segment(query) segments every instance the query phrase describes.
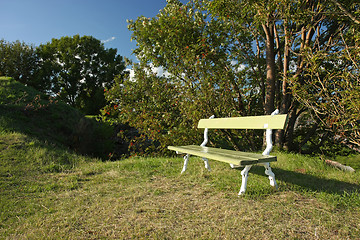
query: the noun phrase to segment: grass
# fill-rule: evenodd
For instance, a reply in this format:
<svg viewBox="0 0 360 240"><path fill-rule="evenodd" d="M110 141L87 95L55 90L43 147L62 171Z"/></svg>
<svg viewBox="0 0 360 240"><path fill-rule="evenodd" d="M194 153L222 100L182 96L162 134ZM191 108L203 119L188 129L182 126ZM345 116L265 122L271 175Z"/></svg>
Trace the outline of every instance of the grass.
<svg viewBox="0 0 360 240"><path fill-rule="evenodd" d="M16 81L10 78L0 77L0 131L11 131L20 132L44 140L48 140L59 145L72 145L70 137L72 135L80 120L83 116L79 112L72 108L61 102L49 102L48 97L41 93L30 87L27 87Z"/></svg>
<svg viewBox="0 0 360 240"><path fill-rule="evenodd" d="M0 171L0 203L0 238L7 239L210 239L358 239L360 235L360 225L358 220L360 215L359 173L347 173L327 166L319 159L284 153L277 153L279 160L272 165L280 187L279 191L274 191L269 185L261 167L254 167L250 172L247 195L237 198L241 179L239 170L230 169L228 165L211 161L212 172L208 172L199 158L191 158L188 170L181 176L182 158L132 158L111 162L103 162L97 159L82 157L18 133L0 135L1 164Z"/></svg>
<svg viewBox="0 0 360 240"><path fill-rule="evenodd" d="M254 167L250 170L247 193L242 197L237 196L241 182L240 169L232 169L226 164L210 161L212 171L208 172L199 158L191 158L188 169L184 174L180 174L183 162L181 158L145 158L137 157L104 162L99 159L78 155L64 146L58 138L43 134L51 119L37 115L30 116L44 122L40 125L26 121L30 119L27 115L21 120L22 110L15 110L17 96L12 99L8 96L16 96L16 92L12 95L7 92L6 103L2 102L0 120L0 188L0 239L256 239L360 239L360 233L360 182L359 165L349 165L356 169L355 173L343 172L326 165L320 158L277 152L278 161L271 164L280 188L276 191L272 189L262 167ZM3 108L11 109L15 112L6 112ZM58 119L56 124L63 125ZM4 91L0 87L0 96ZM348 161L344 158L335 160ZM354 156L351 161L358 158ZM19 104L19 109L24 108Z"/></svg>
<svg viewBox="0 0 360 240"><path fill-rule="evenodd" d="M70 148L81 154L85 154L103 158L104 159L108 158L108 154L113 150L113 142L110 141L113 131L111 127L105 124L98 123L95 119L90 116L85 116L75 109L62 102L49 99L49 97L41 93L30 87L27 87L12 78L0 77L0 132L18 132L39 139L53 143L57 146Z"/></svg>
<svg viewBox="0 0 360 240"><path fill-rule="evenodd" d="M352 168L360 170L360 154L356 155L342 156L335 156L334 160L335 160L341 163L352 167Z"/></svg>

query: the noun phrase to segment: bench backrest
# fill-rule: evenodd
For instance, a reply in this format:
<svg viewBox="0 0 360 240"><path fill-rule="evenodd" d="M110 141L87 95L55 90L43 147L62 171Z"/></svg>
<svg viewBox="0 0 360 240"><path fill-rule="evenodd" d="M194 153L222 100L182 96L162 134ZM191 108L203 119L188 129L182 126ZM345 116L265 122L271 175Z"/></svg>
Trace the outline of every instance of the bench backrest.
<svg viewBox="0 0 360 240"><path fill-rule="evenodd" d="M198 124L198 128L221 129L284 129L287 118L287 114L280 114L278 115L274 115L252 116L241 117L221 118L205 119L201 119Z"/></svg>

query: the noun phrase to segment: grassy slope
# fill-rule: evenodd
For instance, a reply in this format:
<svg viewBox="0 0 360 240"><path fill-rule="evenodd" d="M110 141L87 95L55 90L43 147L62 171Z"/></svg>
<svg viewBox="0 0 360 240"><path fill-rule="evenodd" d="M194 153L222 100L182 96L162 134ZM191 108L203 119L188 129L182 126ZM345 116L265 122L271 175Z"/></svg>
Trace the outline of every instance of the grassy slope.
<svg viewBox="0 0 360 240"><path fill-rule="evenodd" d="M10 78L0 77L0 132L17 132L57 145L55 146L70 148L80 153L105 158L113 149L112 143L108 140L112 133L112 129L106 125L97 123L95 119L87 118L82 114L76 110L61 102L50 100L45 95Z"/></svg>
<svg viewBox="0 0 360 240"><path fill-rule="evenodd" d="M183 239L358 239L360 235L360 224L358 220L360 216L360 174L342 172L325 165L318 159L293 154L277 153L278 161L272 165L280 187L279 191L273 191L270 187L261 167L254 167L250 172L247 195L237 198L241 179L239 170L230 169L228 165L211 161L212 173L205 170L200 159L192 158L187 172L180 176L182 158L131 158L113 162L102 162L96 159L79 156L66 150L61 145L50 143L49 139L60 142L56 137L42 137L40 127L28 122L21 124L21 118L12 119L20 122L10 125L11 114L6 118L0 116L0 184L0 239ZM11 115L19 117L19 111Z"/></svg>
<svg viewBox="0 0 360 240"><path fill-rule="evenodd" d="M16 81L2 77L0 80L0 131L14 131L19 132L39 138L63 145L70 141L68 138L79 121L83 117L80 113L62 103L49 103L46 96L41 94L35 90L25 86Z"/></svg>

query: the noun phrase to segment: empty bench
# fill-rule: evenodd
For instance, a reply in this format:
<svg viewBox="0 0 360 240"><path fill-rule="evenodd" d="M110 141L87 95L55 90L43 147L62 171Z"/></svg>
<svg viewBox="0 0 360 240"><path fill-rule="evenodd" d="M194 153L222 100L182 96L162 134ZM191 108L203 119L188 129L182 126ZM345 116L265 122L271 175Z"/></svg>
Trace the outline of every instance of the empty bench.
<svg viewBox="0 0 360 240"><path fill-rule="evenodd" d="M207 159L211 159L223 162L228 163L233 167L245 167L241 172L242 178L242 182L239 195L244 194L246 190L247 184L248 173L251 167L256 164L263 165L265 168L265 172L269 177L270 185L277 189L278 187L275 178L275 174L271 171L270 162L277 161L276 156L271 156L269 155L273 147L272 140L272 129L284 129L287 118L287 114L278 114L279 110L275 110L271 115L259 116L238 117L226 118L214 118L214 115L208 119L201 119L198 124L198 128L204 128L204 141L200 146L196 145L178 146L168 146L168 150L173 150L180 154L185 154L184 159L184 164L181 174L185 171L187 167L190 155L199 156L204 160L205 166L210 172L211 168ZM208 141L208 129L262 129L266 130L266 148L262 154L229 150L209 147L205 147Z"/></svg>

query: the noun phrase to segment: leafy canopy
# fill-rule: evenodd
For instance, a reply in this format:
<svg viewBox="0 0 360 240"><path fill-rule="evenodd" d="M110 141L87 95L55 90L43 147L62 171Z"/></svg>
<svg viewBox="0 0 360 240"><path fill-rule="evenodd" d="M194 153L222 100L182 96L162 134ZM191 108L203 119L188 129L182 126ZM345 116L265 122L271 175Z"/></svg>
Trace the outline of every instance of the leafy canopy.
<svg viewBox="0 0 360 240"><path fill-rule="evenodd" d="M12 42L8 42L2 39L0 42L0 76L5 76L12 77L25 84L38 88L44 88L41 83L34 82L34 76L37 72L39 59L36 53L36 49L34 46L26 44L23 42L18 41Z"/></svg>
<svg viewBox="0 0 360 240"><path fill-rule="evenodd" d="M132 37L137 43L137 49L134 51L141 63L134 64L135 80L119 81L108 92L107 98L111 103L105 110L105 115L113 113L119 115L120 121L127 122L141 132L142 139L134 140L134 145L138 142L155 141L153 146L144 148L139 151L163 153L167 145L192 143L201 141L201 135L196 129L198 120L213 115L220 117L256 114L262 111L261 101L258 101L260 94L257 80L243 63L247 61L245 55L234 46L239 44L245 48L251 48L251 40L247 36L235 37L229 33L232 26L211 15L207 8L208 1L189 1L186 5L176 1L168 1L166 7L154 18L139 17L136 21L129 21L129 28L133 33ZM237 138L246 138L245 145L255 148L259 147L252 138L247 138L251 133L244 135L237 135L230 131L223 131L216 133L222 138L226 137L230 143L239 148ZM151 70L162 67L167 74L166 77L158 75ZM113 111L115 105L118 111Z"/></svg>
<svg viewBox="0 0 360 240"><path fill-rule="evenodd" d="M46 90L51 94L57 95L62 100L87 114L98 114L100 109L106 104L104 96L104 89L110 87L114 82L114 76L122 74L125 67L122 57L117 54L117 49L105 49L103 44L98 40L90 36L82 36L76 35L72 37L63 37L59 39L52 39L52 41L38 47L38 54L41 60L39 72L36 76L49 84L50 88Z"/></svg>

